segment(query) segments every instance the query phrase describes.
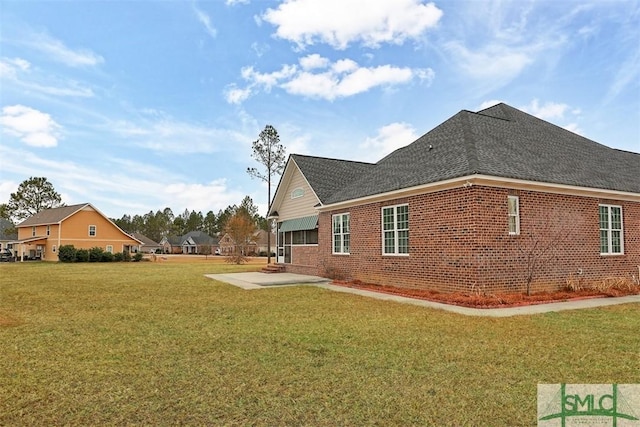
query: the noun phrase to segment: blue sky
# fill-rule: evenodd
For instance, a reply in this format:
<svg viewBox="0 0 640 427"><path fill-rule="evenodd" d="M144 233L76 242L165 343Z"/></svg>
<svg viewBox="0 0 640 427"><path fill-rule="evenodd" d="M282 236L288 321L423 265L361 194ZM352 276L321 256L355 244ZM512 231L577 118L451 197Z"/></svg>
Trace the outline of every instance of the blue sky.
<svg viewBox="0 0 640 427"><path fill-rule="evenodd" d="M461 110L477 111L500 100L610 147L640 152L640 3L636 1L422 1L418 0L160 1L36 1L0 0L0 202L6 202L21 182L31 176L47 176L67 204L90 202L111 218L170 207L177 215L185 209L216 212L249 196L266 212L266 186L245 173L248 167L260 166L251 159L251 144L267 123L275 126L288 153L294 153L375 162L393 150L407 144Z"/></svg>

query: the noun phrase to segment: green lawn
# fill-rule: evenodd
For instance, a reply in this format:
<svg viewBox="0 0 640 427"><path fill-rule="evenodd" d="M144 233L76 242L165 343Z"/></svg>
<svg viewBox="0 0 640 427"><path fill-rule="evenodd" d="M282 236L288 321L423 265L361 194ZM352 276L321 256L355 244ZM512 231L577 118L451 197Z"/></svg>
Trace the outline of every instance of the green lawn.
<svg viewBox="0 0 640 427"><path fill-rule="evenodd" d="M640 305L630 304L605 308L501 319L467 317L441 311L365 298L311 287L292 287L247 291L205 278L203 274L256 268L203 262L193 263L62 264L34 263L0 265L0 425L77 425L116 424L159 425L301 425L324 426L349 425L510 425L536 425L536 388L538 383L640 383Z"/></svg>

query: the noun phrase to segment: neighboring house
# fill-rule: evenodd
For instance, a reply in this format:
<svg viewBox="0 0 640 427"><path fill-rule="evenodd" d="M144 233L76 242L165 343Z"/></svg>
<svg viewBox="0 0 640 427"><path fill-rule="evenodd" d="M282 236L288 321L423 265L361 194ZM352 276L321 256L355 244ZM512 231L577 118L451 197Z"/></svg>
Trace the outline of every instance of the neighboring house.
<svg viewBox="0 0 640 427"><path fill-rule="evenodd" d="M268 252L267 251L267 232L263 230L257 230L254 234L249 242L245 245L244 250L246 256L253 256ZM236 244L235 240L226 232L220 239L219 246L221 255L229 255L235 253ZM276 243L276 237L273 232L271 235L271 241L272 253L275 253Z"/></svg>
<svg viewBox="0 0 640 427"><path fill-rule="evenodd" d="M267 231L263 230L258 230L255 234L253 240L256 246L254 251L258 254L264 253L265 254L268 252ZM271 249L271 253L275 253L276 249L276 237L275 233L271 233L270 240Z"/></svg>
<svg viewBox="0 0 640 427"><path fill-rule="evenodd" d="M206 233L202 231L192 231L182 236L182 240L181 244L182 248L182 253L187 254L215 254L215 252L218 247L218 240L210 236Z"/></svg>
<svg viewBox="0 0 640 427"><path fill-rule="evenodd" d="M4 218L0 218L0 253L6 250L12 250L13 244L11 243L17 239L17 230L12 222Z"/></svg>
<svg viewBox="0 0 640 427"><path fill-rule="evenodd" d="M182 254L182 247L181 245L182 241L181 236L166 236L161 239L160 244L162 248L162 252L165 254Z"/></svg>
<svg viewBox="0 0 640 427"><path fill-rule="evenodd" d="M158 243L154 241L146 236L140 233L132 233L131 235L136 239L143 243L133 250L135 251L133 252L154 253L158 250L162 250L162 246Z"/></svg>
<svg viewBox="0 0 640 427"><path fill-rule="evenodd" d="M374 164L298 155L290 156L274 197L270 216L278 221L277 261L285 266L286 271L359 280L365 282L444 291L522 291L530 275L536 290L560 288L571 278L589 281L615 276L637 280L640 261L640 154L609 148L504 104L499 104L478 112L461 111L409 145L393 152Z"/></svg>
<svg viewBox="0 0 640 427"><path fill-rule="evenodd" d="M192 231L182 236L172 236L164 237L160 243L163 253L170 254L215 254L218 247L218 240L201 231Z"/></svg>
<svg viewBox="0 0 640 427"><path fill-rule="evenodd" d="M13 244L18 258L40 259L48 261L58 261L57 251L60 246L67 245L72 245L76 248L89 249L97 246L108 252L130 252L142 243L124 232L107 217L89 203L48 209L42 211L30 217L17 225L18 234L17 239Z"/></svg>

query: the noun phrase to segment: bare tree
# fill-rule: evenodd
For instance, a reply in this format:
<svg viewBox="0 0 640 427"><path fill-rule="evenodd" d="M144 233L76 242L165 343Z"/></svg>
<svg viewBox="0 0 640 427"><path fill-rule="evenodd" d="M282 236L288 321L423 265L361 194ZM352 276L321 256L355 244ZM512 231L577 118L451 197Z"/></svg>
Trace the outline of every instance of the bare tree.
<svg viewBox="0 0 640 427"><path fill-rule="evenodd" d="M232 263L241 264L246 261L247 252L247 248L256 230L256 225L245 211L239 209L234 215L230 217L225 226L225 232L229 234L234 243L233 251L228 255L226 261Z"/></svg>
<svg viewBox="0 0 640 427"><path fill-rule="evenodd" d="M558 210L554 210L547 214L546 219L537 224L531 224L531 231L525 234L516 237L516 245L520 260L524 262L526 291L527 295L531 295L533 283L542 269L548 265L556 261L560 252L566 250L566 246L573 232L581 221L573 215Z"/></svg>
<svg viewBox="0 0 640 427"><path fill-rule="evenodd" d="M247 168L247 173L253 177L261 179L267 183L268 199L268 203L267 218L271 210L271 183L273 177L281 174L285 166L285 147L280 142L279 136L275 128L271 125L267 125L262 132L260 132L258 140L254 141L252 148L253 150L252 157L264 166L264 171L259 171L255 168ZM268 250L267 263L271 262L271 221L268 220L267 241Z"/></svg>

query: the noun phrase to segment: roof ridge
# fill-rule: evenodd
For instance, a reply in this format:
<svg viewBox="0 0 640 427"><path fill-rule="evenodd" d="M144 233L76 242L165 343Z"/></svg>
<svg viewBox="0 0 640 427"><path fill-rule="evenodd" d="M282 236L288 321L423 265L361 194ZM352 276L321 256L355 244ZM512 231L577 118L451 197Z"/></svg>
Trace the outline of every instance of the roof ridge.
<svg viewBox="0 0 640 427"><path fill-rule="evenodd" d="M303 157L307 158L314 159L328 160L341 162L358 163L368 165L375 165L375 163L361 161L355 160L342 159L326 157L322 156L314 156L302 154L298 154L294 153L289 156L294 157Z"/></svg>
<svg viewBox="0 0 640 427"><path fill-rule="evenodd" d="M478 152L475 138L472 137L471 127L471 123L469 119L469 114L462 114L467 112L463 110L458 115L460 116L459 120L464 121L461 127L463 135L464 150L466 154L469 172L473 174L479 173L480 167L480 162L478 156Z"/></svg>

